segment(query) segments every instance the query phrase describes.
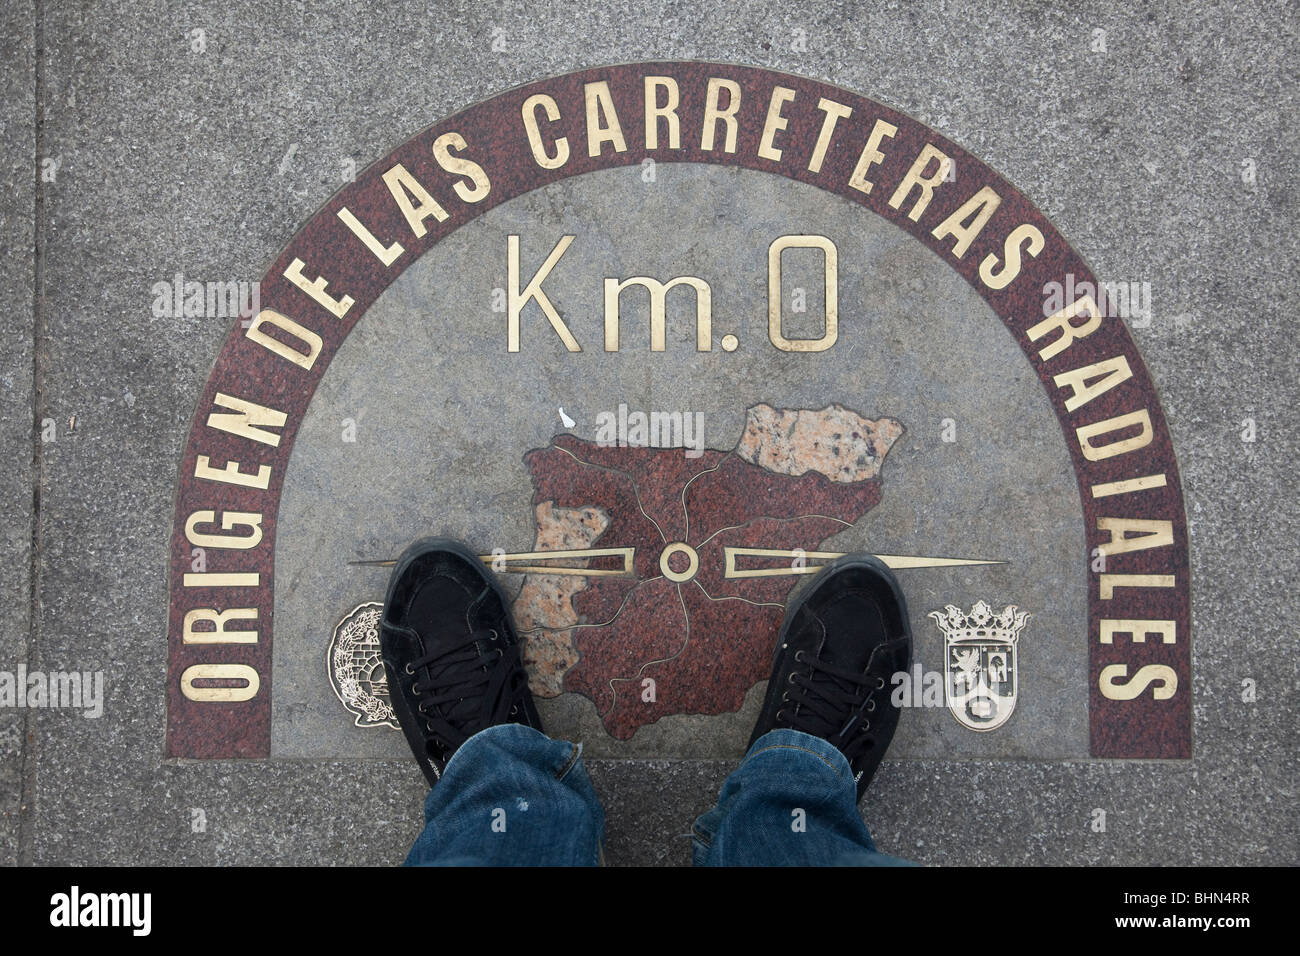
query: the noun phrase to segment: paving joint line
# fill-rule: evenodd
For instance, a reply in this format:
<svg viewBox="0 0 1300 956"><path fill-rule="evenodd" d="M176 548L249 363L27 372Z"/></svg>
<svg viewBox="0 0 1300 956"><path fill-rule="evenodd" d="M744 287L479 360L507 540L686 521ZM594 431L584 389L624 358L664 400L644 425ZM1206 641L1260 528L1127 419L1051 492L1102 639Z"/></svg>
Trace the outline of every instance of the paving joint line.
<svg viewBox="0 0 1300 956"><path fill-rule="evenodd" d="M44 40L42 0L33 0L33 146L33 268L32 435L31 478L32 490L30 524L28 627L25 653L29 665L35 662L39 644L40 602L41 489L44 475L44 462L40 423L44 400L41 348L44 337L44 223L45 203L41 180L41 161L44 150ZM21 750L21 785L18 823L17 864L30 867L34 861L34 838L37 756L35 712L29 708L24 713Z"/></svg>

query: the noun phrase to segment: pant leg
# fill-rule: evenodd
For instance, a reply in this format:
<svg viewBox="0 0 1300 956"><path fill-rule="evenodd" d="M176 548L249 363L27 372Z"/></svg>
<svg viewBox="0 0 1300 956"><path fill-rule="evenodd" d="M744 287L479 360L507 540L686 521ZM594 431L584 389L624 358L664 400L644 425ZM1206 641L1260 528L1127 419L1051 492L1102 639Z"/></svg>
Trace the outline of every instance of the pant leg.
<svg viewBox="0 0 1300 956"><path fill-rule="evenodd" d="M581 761L581 745L552 740L537 730L517 723L493 726L471 737L451 758L439 782L431 790L425 802L425 828L412 847L404 865L597 865L601 860L605 815Z"/></svg>
<svg viewBox="0 0 1300 956"><path fill-rule="evenodd" d="M709 866L814 865L873 866L911 865L906 861L877 852L857 807L856 783L847 759L827 741L791 729L776 729L757 740L737 768L725 781L717 806L697 819L693 834L694 864Z"/></svg>

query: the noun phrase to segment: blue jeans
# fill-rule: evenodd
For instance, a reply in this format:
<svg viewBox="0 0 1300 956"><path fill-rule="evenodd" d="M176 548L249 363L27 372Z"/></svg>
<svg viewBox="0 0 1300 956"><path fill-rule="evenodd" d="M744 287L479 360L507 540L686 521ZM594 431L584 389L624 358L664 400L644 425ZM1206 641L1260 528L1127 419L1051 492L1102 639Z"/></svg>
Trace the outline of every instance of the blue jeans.
<svg viewBox="0 0 1300 956"><path fill-rule="evenodd" d="M478 732L457 750L425 802L425 827L407 856L406 865L597 865L603 862L604 811L583 766L580 745L552 740L534 729L518 724L503 724ZM759 738L724 784L717 806L698 818L692 831L694 865L717 866L799 865L902 866L906 862L877 852L857 809L856 786L846 758L828 742L793 730L777 729Z"/></svg>

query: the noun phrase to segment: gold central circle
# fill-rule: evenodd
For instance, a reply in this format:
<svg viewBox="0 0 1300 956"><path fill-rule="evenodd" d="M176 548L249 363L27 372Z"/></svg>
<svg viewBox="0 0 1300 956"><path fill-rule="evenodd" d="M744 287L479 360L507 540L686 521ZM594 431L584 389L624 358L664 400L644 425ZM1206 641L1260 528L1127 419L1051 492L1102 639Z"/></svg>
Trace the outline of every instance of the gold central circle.
<svg viewBox="0 0 1300 956"><path fill-rule="evenodd" d="M699 558L697 552L684 542L676 542L666 546L660 557L660 565L663 575L670 580L678 583L690 580L697 572L699 564ZM690 561L685 571L679 572L672 570L669 563L670 558L676 553L685 553Z"/></svg>

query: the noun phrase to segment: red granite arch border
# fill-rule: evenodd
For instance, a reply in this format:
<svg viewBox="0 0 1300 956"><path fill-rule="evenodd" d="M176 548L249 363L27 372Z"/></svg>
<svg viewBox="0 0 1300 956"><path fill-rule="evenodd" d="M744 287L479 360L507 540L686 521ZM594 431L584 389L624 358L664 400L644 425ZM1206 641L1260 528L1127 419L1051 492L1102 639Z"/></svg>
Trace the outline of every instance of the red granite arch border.
<svg viewBox="0 0 1300 956"><path fill-rule="evenodd" d="M321 350L309 369L293 363L250 338L238 322L223 345L198 403L180 466L171 544L166 757L179 758L269 757L270 737L273 585L276 512L296 430L331 359L350 331L393 280L438 240L499 203L572 175L643 162L695 162L737 166L774 173L842 195L905 229L961 274L1002 319L1037 372L1063 428L1078 479L1089 551L1110 540L1098 521L1124 519L1169 521L1173 544L1109 555L1106 574L1160 576L1139 587L1135 578L1111 577L1110 597L1102 597L1103 578L1079 559L1089 587L1089 621L1076 634L1051 637L1089 642L1091 755L1110 758L1186 758L1191 756L1190 605L1187 531L1179 475L1166 422L1148 372L1122 320L1110 317L1054 358L1039 355L1052 334L1031 342L1026 331L1043 320L1043 286L1049 282L1096 283L1093 273L1038 210L1008 183L957 145L897 111L822 82L759 68L708 62L651 62L595 68L539 81L502 93L429 127L365 170L315 214L274 261L261 285L261 308L280 313L321 337ZM916 223L887 201L927 143L956 161L957 181L941 185ZM186 522L201 511L261 514L262 538L251 548L205 547L206 566L197 570ZM1083 456L1076 429L1141 410L1149 416L1152 438L1141 450L1093 462ZM286 418L274 447L208 426L219 393L276 410ZM414 238L381 177L398 162L434 194L449 216ZM986 287L978 266L991 253L1003 258L1003 239L1018 224L1033 225L1044 237L1044 250L1002 291ZM711 78L729 80L741 90L735 153L723 151L722 126L713 150L701 149L699 119ZM660 148L646 149L643 99L646 76L671 77L679 89L682 147L665 149L667 124L660 122ZM246 701L192 700L182 689L183 676L212 665L249 668L258 675L258 692ZM952 238L936 239L931 230L984 186L996 191L1002 202L962 258L952 256ZM1133 372L1129 379L1073 411L1064 405L1069 393L1053 381L1061 373L1120 356ZM572 153L562 168L546 169L535 162L520 114L525 100L538 93L554 98L560 117L542 124L549 145L566 136ZM231 625L257 628L256 642L185 642L184 623L190 611L255 608L258 619ZM492 182L488 196L475 204L458 200L453 184L470 185L436 165L431 144L451 131L465 140L456 154L479 162ZM584 98L588 84L606 83L626 140L625 151L606 142L597 156L588 156ZM884 158L868 168L871 193L848 185L877 119L897 129L878 146ZM324 277L328 295L355 300L340 318L284 275L297 259L307 280ZM384 245L399 240L406 251L387 267L337 215L346 206ZM265 488L195 476L199 455L215 470L237 461L245 474L271 468ZM776 87L794 92L781 107L787 125L773 136L782 158L763 158L759 149ZM823 162L815 173L807 167L827 114L822 98L853 110L836 124ZM1096 486L1162 474L1164 485L1101 497ZM1137 633L1102 621L1173 621L1173 634ZM246 681L198 679L195 685L238 687ZM1173 695L1156 700L1154 688L1173 684ZM198 522L198 533L221 534L221 528ZM1126 688L1146 688L1130 700L1119 700ZM199 573L258 577L202 578Z"/></svg>

